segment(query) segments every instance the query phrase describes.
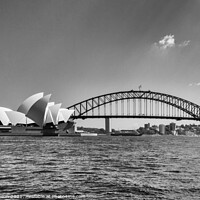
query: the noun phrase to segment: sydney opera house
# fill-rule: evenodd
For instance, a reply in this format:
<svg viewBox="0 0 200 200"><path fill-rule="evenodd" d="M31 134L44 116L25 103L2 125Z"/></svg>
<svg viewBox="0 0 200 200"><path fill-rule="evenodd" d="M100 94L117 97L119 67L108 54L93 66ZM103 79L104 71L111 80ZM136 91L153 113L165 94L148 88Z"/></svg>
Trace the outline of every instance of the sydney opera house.
<svg viewBox="0 0 200 200"><path fill-rule="evenodd" d="M74 111L75 110L70 110L65 108L61 108L61 103L57 104L55 102L51 102L50 99L51 95L44 95L44 93L37 93L27 98L19 107L16 111L4 107L0 107L0 135L37 135L44 136L48 135L52 136L74 134L74 122L70 118Z"/></svg>

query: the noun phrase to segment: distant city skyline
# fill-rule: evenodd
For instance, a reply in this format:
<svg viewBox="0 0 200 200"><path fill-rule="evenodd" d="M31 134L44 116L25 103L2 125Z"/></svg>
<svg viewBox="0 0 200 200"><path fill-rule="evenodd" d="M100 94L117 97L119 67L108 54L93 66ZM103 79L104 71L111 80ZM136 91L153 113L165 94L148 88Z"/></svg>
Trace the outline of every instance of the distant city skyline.
<svg viewBox="0 0 200 200"><path fill-rule="evenodd" d="M16 1L0 0L0 90L1 94L0 105L15 110L24 99L35 93L42 92L46 94L51 93L55 99L51 101L63 102L62 107L67 107L91 97L117 91L138 90L141 84L143 90L150 90L177 96L200 105L200 54L200 42L199 38L200 30L200 1L196 0L101 0L41 0L20 0ZM166 123L159 121L131 119L127 120L121 119L119 120L111 120L111 127L116 128L129 128L149 122L153 124ZM77 120L78 126L104 127L104 120ZM183 120L177 123L184 123Z"/></svg>

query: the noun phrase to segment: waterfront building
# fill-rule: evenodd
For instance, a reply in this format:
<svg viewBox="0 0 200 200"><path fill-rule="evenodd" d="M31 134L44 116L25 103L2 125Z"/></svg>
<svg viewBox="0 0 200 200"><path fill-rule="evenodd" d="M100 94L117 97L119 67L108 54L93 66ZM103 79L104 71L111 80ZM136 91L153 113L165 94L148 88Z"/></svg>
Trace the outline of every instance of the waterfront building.
<svg viewBox="0 0 200 200"><path fill-rule="evenodd" d="M157 125L153 125L152 128L153 129L157 131L159 131L159 127Z"/></svg>
<svg viewBox="0 0 200 200"><path fill-rule="evenodd" d="M171 131L175 131L176 129L176 123L170 123L170 129Z"/></svg>
<svg viewBox="0 0 200 200"><path fill-rule="evenodd" d="M67 122L72 114L73 114L74 110L70 110L65 108L61 108L61 104L55 104L54 102L50 102L50 100L51 94L44 96L44 93L38 93L29 97L21 104L17 110L18 111L14 111L8 108L0 107L0 120L2 125L6 126L10 125L11 129L12 130L20 132L23 129L18 130L19 124L21 128L22 127L25 127L30 124L34 124L40 128L40 130L55 130L58 128L58 124L62 123L66 125L60 127L64 127L64 131L66 132L67 126L71 126L67 128L71 128L72 124Z"/></svg>
<svg viewBox="0 0 200 200"><path fill-rule="evenodd" d="M147 130L149 130L150 126L150 123L146 124L145 123L144 128Z"/></svg>

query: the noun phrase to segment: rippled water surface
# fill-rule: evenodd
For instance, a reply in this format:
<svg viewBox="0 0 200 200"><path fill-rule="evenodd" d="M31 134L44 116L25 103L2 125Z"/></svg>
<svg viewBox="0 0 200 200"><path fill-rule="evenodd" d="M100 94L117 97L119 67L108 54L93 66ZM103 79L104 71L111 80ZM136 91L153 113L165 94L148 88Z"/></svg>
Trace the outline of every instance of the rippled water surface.
<svg viewBox="0 0 200 200"><path fill-rule="evenodd" d="M187 200L196 199L200 199L200 137L185 137L163 136L149 137L151 136L131 137L106 137L103 136L99 137L0 137L0 194L6 198L6 195L18 195L27 197L34 199L40 195L40 199L97 199L101 200L122 199L183 199Z"/></svg>

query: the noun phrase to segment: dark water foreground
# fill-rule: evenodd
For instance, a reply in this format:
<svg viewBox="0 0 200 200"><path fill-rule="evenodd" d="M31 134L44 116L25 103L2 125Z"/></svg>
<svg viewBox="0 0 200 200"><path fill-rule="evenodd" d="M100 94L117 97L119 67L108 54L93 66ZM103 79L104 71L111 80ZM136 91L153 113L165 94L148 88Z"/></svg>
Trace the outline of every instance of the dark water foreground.
<svg viewBox="0 0 200 200"><path fill-rule="evenodd" d="M0 137L0 198L5 199L23 198L32 199L96 199L100 200L125 199L183 199L187 200L200 199L200 137L188 137L160 136L154 137L142 136L140 137L73 137L75 138L64 137Z"/></svg>

